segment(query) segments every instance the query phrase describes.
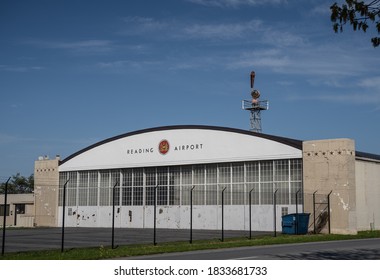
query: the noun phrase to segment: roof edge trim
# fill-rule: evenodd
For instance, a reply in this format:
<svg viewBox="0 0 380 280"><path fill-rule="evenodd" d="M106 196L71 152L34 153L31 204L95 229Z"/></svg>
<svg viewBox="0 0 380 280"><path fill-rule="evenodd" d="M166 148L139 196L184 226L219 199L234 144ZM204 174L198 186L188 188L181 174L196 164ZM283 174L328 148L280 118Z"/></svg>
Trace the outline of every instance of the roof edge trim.
<svg viewBox="0 0 380 280"><path fill-rule="evenodd" d="M359 160L369 161L376 162L380 162L380 155L368 153L364 152L356 151L356 159Z"/></svg>

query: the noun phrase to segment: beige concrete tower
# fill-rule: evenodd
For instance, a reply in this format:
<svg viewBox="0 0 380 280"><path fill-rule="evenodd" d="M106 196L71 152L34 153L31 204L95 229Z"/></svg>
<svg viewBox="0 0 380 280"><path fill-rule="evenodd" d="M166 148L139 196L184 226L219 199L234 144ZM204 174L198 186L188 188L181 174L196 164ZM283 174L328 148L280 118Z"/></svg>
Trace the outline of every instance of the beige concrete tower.
<svg viewBox="0 0 380 280"><path fill-rule="evenodd" d="M330 140L325 140L307 141L303 142L303 176L305 200L305 212L313 213L312 195L316 190L318 194L327 194L331 192L330 201L331 229L331 233L342 234L357 234L356 197L355 164L355 144L353 140L347 139L332 139Z"/></svg>
<svg viewBox="0 0 380 280"><path fill-rule="evenodd" d="M59 183L59 172L58 168L60 159L57 155L55 159L49 159L45 156L46 157L40 157L39 160L35 161L34 178L34 182L35 186L34 190L35 198L35 226L58 226L58 205Z"/></svg>

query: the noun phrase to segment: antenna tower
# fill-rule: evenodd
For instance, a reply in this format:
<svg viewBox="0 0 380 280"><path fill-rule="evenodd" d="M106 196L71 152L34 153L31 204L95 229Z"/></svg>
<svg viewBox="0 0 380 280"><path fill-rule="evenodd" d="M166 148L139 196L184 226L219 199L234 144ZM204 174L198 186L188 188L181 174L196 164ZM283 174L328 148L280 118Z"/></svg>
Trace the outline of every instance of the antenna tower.
<svg viewBox="0 0 380 280"><path fill-rule="evenodd" d="M251 94L252 99L250 100L243 100L242 103L242 109L250 111L250 129L251 131L260 133L262 132L261 119L261 111L270 109L269 108L269 104L268 100L263 100L261 101L259 100L260 96L260 92L257 90L252 87L254 87L255 73L253 70L250 74Z"/></svg>

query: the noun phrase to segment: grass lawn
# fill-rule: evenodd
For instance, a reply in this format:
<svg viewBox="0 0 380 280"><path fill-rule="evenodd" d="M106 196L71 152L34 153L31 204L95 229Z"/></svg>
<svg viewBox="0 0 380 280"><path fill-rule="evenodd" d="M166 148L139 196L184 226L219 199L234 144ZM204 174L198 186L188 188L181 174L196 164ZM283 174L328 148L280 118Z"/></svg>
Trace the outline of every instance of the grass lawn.
<svg viewBox="0 0 380 280"><path fill-rule="evenodd" d="M276 237L269 236L255 237L254 239L240 238L225 239L224 243L217 239L211 240L195 241L191 244L188 242L174 242L162 243L155 245L131 245L119 246L113 250L111 247L79 248L65 250L62 254L60 250L33 251L14 253L5 253L0 259L7 260L86 260L105 259L163 253L178 252L209 249L227 248L247 246L255 246L296 243L325 241L372 238L380 238L380 231L364 231L354 235L341 235L333 234L329 235L325 234L315 235L279 235Z"/></svg>

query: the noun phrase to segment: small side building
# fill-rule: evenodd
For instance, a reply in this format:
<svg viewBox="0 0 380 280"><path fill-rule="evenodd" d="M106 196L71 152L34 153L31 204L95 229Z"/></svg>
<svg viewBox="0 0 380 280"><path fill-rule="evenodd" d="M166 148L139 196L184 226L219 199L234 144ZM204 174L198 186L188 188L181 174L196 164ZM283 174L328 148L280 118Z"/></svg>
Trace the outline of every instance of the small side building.
<svg viewBox="0 0 380 280"><path fill-rule="evenodd" d="M29 193L25 194L7 194L7 204L5 208L6 222L6 226L25 227L33 227L34 223L34 193ZM5 195L1 194L0 197L0 226L3 226L4 207L4 203Z"/></svg>

